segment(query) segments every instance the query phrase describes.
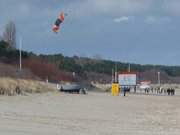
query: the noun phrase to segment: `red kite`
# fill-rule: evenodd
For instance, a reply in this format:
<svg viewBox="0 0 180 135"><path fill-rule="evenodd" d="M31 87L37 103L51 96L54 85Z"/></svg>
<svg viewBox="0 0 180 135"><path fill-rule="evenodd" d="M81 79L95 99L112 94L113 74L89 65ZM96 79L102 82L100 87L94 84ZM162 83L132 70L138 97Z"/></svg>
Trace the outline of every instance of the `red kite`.
<svg viewBox="0 0 180 135"><path fill-rule="evenodd" d="M64 19L65 19L65 15L64 12L61 12L59 16L55 22L52 29L54 31L52 32L58 33L60 29L60 24L63 23Z"/></svg>

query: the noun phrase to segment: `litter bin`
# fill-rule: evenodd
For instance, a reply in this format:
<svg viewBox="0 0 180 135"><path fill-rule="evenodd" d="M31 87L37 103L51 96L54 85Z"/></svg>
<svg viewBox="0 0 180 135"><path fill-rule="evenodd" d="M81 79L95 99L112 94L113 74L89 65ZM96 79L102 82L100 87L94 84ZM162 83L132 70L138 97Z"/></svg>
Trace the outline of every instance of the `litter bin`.
<svg viewBox="0 0 180 135"><path fill-rule="evenodd" d="M118 83L113 83L112 86L111 92L112 96L119 96L119 90L120 92L119 88L120 88Z"/></svg>

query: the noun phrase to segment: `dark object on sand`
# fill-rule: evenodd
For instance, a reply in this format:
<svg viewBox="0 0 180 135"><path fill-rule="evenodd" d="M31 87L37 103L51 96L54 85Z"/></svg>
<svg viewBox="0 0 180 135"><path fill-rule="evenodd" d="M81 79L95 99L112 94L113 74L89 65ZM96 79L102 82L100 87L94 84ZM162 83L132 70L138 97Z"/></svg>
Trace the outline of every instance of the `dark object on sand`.
<svg viewBox="0 0 180 135"><path fill-rule="evenodd" d="M18 85L15 90L16 94L20 95L22 93L20 87Z"/></svg>
<svg viewBox="0 0 180 135"><path fill-rule="evenodd" d="M82 88L81 90L80 88L80 93L84 95L88 94L87 93L85 89L86 88Z"/></svg>
<svg viewBox="0 0 180 135"><path fill-rule="evenodd" d="M64 84L60 86L60 91L63 92L71 93L75 93L79 94L80 93L80 89L82 89L82 87L78 84Z"/></svg>
<svg viewBox="0 0 180 135"><path fill-rule="evenodd" d="M124 96L126 96L126 93L129 92L130 92L130 87L125 87L124 86L123 91Z"/></svg>
<svg viewBox="0 0 180 135"><path fill-rule="evenodd" d="M175 94L175 89L171 88L168 88L167 91L168 95L174 96Z"/></svg>

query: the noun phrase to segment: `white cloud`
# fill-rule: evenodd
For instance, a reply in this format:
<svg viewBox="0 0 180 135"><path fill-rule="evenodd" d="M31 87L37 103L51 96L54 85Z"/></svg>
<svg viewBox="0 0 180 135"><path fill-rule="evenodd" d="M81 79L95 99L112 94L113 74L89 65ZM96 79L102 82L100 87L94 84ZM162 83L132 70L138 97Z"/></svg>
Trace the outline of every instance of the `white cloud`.
<svg viewBox="0 0 180 135"><path fill-rule="evenodd" d="M113 21L116 23L127 22L129 21L129 17L125 16L121 16L123 17L115 18L114 19Z"/></svg>

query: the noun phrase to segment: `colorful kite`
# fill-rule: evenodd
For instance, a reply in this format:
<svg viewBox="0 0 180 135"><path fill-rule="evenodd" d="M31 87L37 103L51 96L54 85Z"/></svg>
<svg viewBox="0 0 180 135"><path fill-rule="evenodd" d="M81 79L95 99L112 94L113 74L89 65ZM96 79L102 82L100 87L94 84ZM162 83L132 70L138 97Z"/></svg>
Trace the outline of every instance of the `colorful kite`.
<svg viewBox="0 0 180 135"><path fill-rule="evenodd" d="M65 19L65 15L64 12L61 12L59 16L55 22L52 29L54 31L52 32L58 33L60 29L60 24L63 23L64 19Z"/></svg>

